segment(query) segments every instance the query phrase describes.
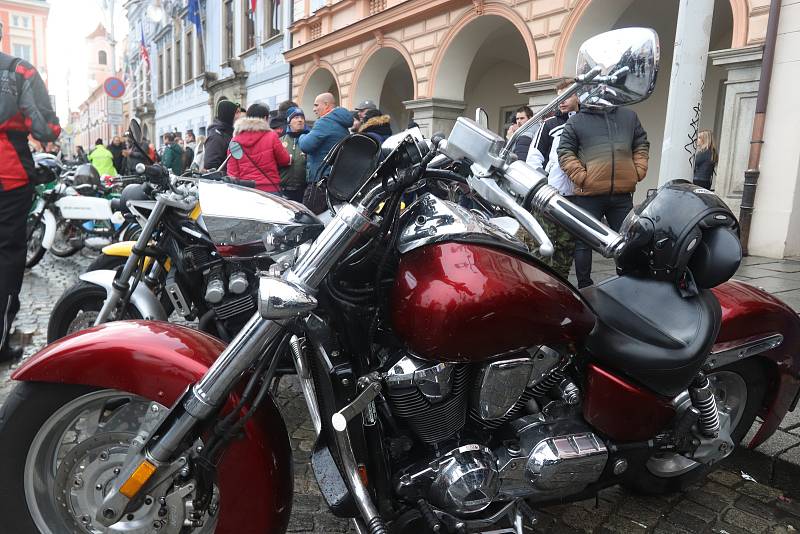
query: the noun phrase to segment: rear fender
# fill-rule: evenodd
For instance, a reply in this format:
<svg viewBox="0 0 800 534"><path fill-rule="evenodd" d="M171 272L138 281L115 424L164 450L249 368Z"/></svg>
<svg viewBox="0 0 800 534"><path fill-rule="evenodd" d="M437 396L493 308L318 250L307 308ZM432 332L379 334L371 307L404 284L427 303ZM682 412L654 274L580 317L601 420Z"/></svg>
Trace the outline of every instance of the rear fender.
<svg viewBox="0 0 800 534"><path fill-rule="evenodd" d="M711 353L719 353L738 346L743 346L755 339L761 339L778 334L784 336L781 344L756 356L766 364L769 382L766 399L760 413L764 422L747 447L755 448L773 434L800 393L800 318L790 307L765 291L739 281L730 281L713 289L722 309L722 320L719 334Z"/></svg>
<svg viewBox="0 0 800 534"><path fill-rule="evenodd" d="M140 283L136 287L130 300L130 304L136 308L143 319L165 321L167 320L167 316L163 307L158 299L146 285ZM78 277L82 280L103 287L108 294L114 289L112 285L117 272L112 270L97 270L84 273Z"/></svg>
<svg viewBox="0 0 800 534"><path fill-rule="evenodd" d="M170 407L191 384L199 380L224 348L222 342L206 334L181 326L164 322L120 321L98 326L66 337L44 348L16 371L11 378L17 380L84 385L121 390L136 394ZM221 504L217 534L260 534L284 532L289 520L293 490L291 450L285 425L273 401L270 397L247 424L243 438L232 442L218 469ZM228 404L229 410L236 400L232 395Z"/></svg>

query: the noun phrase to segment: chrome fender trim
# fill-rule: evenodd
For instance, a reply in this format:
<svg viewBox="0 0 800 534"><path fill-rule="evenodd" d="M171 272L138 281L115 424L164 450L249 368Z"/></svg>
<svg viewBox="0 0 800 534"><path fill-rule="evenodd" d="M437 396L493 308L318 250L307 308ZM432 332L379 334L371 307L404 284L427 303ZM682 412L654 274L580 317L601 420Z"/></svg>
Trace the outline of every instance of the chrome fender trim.
<svg viewBox="0 0 800 534"><path fill-rule="evenodd" d="M138 311L143 319L148 320L157 320L166 321L167 317L165 312L157 297L144 284L138 284L131 298L130 302ZM112 292L112 284L116 275L116 271L110 270L98 270L81 274L79 278L84 281L103 287L107 293Z"/></svg>
<svg viewBox="0 0 800 534"><path fill-rule="evenodd" d="M784 338L782 334L775 333L767 336L757 336L752 338L741 340L737 340L719 347L717 351L711 352L702 368L707 371L727 365L762 353L780 346L783 342Z"/></svg>

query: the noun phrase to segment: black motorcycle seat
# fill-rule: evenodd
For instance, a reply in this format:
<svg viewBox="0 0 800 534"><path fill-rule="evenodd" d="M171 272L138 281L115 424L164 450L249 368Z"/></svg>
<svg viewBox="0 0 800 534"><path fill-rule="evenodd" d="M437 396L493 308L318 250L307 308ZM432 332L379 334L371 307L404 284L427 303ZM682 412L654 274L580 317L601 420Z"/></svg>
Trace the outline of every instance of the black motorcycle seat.
<svg viewBox="0 0 800 534"><path fill-rule="evenodd" d="M587 341L587 348L594 360L627 375L660 395L672 397L684 391L702 366L719 330L721 311L719 303L711 291L702 289L698 296L683 298L673 283L624 276L613 278L580 291L594 309L598 319Z"/></svg>

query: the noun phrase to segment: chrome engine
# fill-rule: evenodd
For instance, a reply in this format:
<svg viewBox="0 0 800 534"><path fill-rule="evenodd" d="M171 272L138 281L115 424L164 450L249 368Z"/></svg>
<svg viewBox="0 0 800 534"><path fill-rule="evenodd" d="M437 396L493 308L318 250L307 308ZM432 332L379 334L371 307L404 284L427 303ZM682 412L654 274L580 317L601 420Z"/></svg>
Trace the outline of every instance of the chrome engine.
<svg viewBox="0 0 800 534"><path fill-rule="evenodd" d="M394 414L405 423L420 441L433 447L433 459L408 466L399 473L395 481L397 493L413 500L422 497L442 511L458 515L471 514L484 510L493 502L527 498L545 500L579 492L600 477L608 461L608 451L603 441L586 426L575 407L580 403L580 390L567 376L568 359L548 347L536 347L506 358L486 363L476 372L467 365L428 362L403 353L383 376L389 401ZM493 449L470 440L469 436L494 431L503 427L506 435L514 436ZM546 407L560 406L553 414Z"/></svg>
<svg viewBox="0 0 800 534"><path fill-rule="evenodd" d="M577 493L600 478L608 459L608 451L604 443L584 424L576 419L563 419L547 422L542 415L530 415L514 421L510 425L515 431L517 440L508 442L494 451L498 461L498 469L502 482L498 497L503 500L527 497L544 500Z"/></svg>

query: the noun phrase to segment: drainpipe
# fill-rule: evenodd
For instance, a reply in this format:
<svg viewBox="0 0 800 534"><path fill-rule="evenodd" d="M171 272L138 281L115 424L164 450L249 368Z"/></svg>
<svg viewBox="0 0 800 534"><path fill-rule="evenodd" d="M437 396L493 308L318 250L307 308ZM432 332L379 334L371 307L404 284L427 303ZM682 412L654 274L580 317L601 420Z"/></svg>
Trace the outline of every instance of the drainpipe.
<svg viewBox="0 0 800 534"><path fill-rule="evenodd" d="M758 180L760 175L759 169L767 107L780 12L781 0L771 0L760 77L756 106L751 138L748 167L744 174L744 184L739 218L741 234L741 241L744 255L748 255L748 244Z"/></svg>
<svg viewBox="0 0 800 534"><path fill-rule="evenodd" d="M290 30L293 19L293 11L294 1L285 1L284 3L285 7L283 15L284 36L283 45L284 54L292 49L292 36ZM288 72L287 81L288 87L286 100L291 100L293 92L292 79L292 64L287 62L288 64Z"/></svg>

